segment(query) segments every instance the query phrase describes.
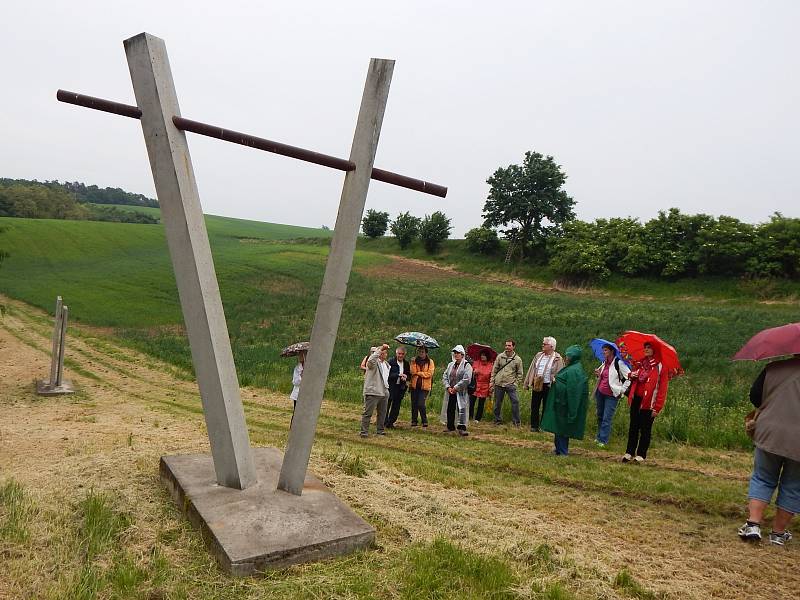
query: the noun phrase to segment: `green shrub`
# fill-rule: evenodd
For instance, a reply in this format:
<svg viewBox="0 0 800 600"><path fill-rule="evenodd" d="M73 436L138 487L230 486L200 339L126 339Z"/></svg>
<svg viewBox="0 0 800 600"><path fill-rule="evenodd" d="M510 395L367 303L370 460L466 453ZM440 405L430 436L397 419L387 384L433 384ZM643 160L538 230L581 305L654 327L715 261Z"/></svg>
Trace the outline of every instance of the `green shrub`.
<svg viewBox="0 0 800 600"><path fill-rule="evenodd" d="M434 253L438 251L443 241L449 237L452 228L450 219L440 211L436 211L430 216L426 215L420 224L419 234L425 248L428 253Z"/></svg>
<svg viewBox="0 0 800 600"><path fill-rule="evenodd" d="M500 245L500 241L496 231L487 227L472 228L465 234L466 246L469 251L475 254L493 255L498 252Z"/></svg>
<svg viewBox="0 0 800 600"><path fill-rule="evenodd" d="M407 212L405 212L398 215L396 219L391 224L390 228L392 232L397 239L401 249L407 248L419 235L421 220Z"/></svg>
<svg viewBox="0 0 800 600"><path fill-rule="evenodd" d="M381 237L385 234L388 228L389 220L389 213L377 211L373 209L369 209L362 220L362 231L368 238L375 239Z"/></svg>

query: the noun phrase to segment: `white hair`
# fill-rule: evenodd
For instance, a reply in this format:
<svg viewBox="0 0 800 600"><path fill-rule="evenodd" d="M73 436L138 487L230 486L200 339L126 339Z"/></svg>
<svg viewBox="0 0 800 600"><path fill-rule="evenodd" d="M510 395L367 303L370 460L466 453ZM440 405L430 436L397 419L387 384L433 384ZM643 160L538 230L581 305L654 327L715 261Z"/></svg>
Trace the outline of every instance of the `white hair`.
<svg viewBox="0 0 800 600"><path fill-rule="evenodd" d="M551 344L554 350L556 349L557 342L555 338L550 336L548 336L543 338L543 344Z"/></svg>

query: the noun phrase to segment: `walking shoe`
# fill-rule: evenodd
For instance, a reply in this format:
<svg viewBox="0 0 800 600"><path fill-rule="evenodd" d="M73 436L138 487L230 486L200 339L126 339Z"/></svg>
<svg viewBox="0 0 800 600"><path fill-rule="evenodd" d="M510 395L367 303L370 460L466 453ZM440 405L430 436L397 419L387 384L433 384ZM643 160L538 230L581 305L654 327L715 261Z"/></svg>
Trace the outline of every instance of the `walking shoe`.
<svg viewBox="0 0 800 600"><path fill-rule="evenodd" d="M743 540L762 540L760 525L755 523L751 524L746 522L743 526L739 528L738 533L739 537Z"/></svg>
<svg viewBox="0 0 800 600"><path fill-rule="evenodd" d="M386 435L386 432L382 430L383 431L377 431L375 435L384 436Z"/></svg>
<svg viewBox="0 0 800 600"><path fill-rule="evenodd" d="M632 456L628 453L625 453L621 459L623 463L626 463L631 461L632 460Z"/></svg>
<svg viewBox="0 0 800 600"><path fill-rule="evenodd" d="M645 460L645 458L641 456L637 455L634 457L634 461L638 464L642 464Z"/></svg>
<svg viewBox="0 0 800 600"><path fill-rule="evenodd" d="M597 447L601 449L605 449L606 448L606 444L597 440L596 439L595 443Z"/></svg>
<svg viewBox="0 0 800 600"><path fill-rule="evenodd" d="M773 531L769 535L769 539L770 543L776 545L783 546L792 539L792 535L790 531L785 531L781 533L777 533Z"/></svg>
<svg viewBox="0 0 800 600"><path fill-rule="evenodd" d="M361 432L360 435L361 438L367 438L369 434L364 432Z"/></svg>
<svg viewBox="0 0 800 600"><path fill-rule="evenodd" d="M458 430L459 435L462 436L467 436L470 434L465 430Z"/></svg>
<svg viewBox="0 0 800 600"><path fill-rule="evenodd" d="M411 427L416 427L419 425L416 423L411 423Z"/></svg>
<svg viewBox="0 0 800 600"><path fill-rule="evenodd" d="M423 428L427 428L428 427L428 423L423 423L422 426Z"/></svg>

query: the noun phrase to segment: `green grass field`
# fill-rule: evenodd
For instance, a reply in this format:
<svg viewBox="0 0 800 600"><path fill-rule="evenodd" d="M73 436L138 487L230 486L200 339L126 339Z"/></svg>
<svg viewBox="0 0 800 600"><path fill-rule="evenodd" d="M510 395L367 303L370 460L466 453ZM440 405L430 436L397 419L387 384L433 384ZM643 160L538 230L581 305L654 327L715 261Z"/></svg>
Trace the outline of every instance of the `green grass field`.
<svg viewBox="0 0 800 600"><path fill-rule="evenodd" d="M687 374L672 383L665 412L656 422L655 436L661 438L719 447L749 447L740 422L748 409L747 390L760 365L730 362L729 358L755 331L797 319L797 303L763 304L740 296L722 300L716 292L705 299L686 299L670 294L659 300L631 298L618 292L601 295L544 292L492 282L473 276L431 275L430 268L416 276L413 265L398 271L385 252L374 252L367 241L358 250L326 394L337 403L359 404L361 380L357 366L370 344L389 340L401 330L418 329L432 334L445 347L479 341L499 347L507 336L515 337L526 367L544 334L556 336L561 350L572 343L586 344L591 337L613 338L625 328L656 332L678 348ZM0 291L50 311L58 293L70 307L71 318L86 324L112 328L127 343L191 372L191 363L162 227L153 225L13 219L0 219L0 246L12 254L0 268ZM207 223L241 384L289 392L292 363L277 357L280 347L309 336L327 250L326 244L289 241L328 233L317 230L208 216ZM620 437L626 429L626 411L619 411L614 434ZM449 360L447 351L439 350L432 355L440 368ZM441 387L439 383L431 396L432 411L440 404ZM523 402L523 419L528 417L527 394ZM585 358L585 366L592 367L593 359Z"/></svg>

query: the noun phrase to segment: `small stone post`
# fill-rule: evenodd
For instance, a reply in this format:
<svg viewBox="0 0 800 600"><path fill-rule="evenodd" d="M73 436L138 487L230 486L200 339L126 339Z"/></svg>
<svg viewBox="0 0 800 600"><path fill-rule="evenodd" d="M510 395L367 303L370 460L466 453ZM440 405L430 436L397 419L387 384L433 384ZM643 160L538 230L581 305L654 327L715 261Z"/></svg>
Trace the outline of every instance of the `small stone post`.
<svg viewBox="0 0 800 600"><path fill-rule="evenodd" d="M62 329L61 322L63 301L61 296L58 296L56 301L55 320L52 338L51 363L50 376L48 381L51 386L55 383L58 373L58 356L60 352Z"/></svg>
<svg viewBox="0 0 800 600"><path fill-rule="evenodd" d="M63 378L63 371L66 346L66 335L68 319L68 307L63 304L62 296L57 297L53 332L51 343L51 361L49 373L49 379L36 380L36 391L38 395L49 396L74 393L74 389L71 382Z"/></svg>

